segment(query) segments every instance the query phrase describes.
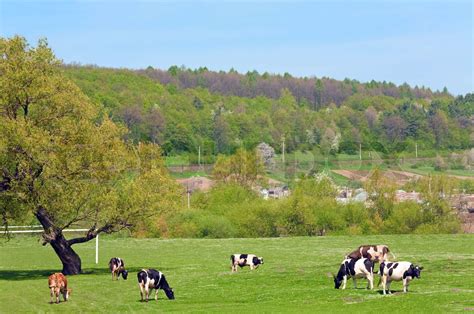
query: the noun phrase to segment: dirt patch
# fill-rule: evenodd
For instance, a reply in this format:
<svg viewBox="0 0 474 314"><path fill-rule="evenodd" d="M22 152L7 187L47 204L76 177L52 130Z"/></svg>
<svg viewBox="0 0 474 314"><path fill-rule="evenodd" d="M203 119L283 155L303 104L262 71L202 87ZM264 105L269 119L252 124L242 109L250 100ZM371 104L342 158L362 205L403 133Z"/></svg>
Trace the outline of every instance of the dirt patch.
<svg viewBox="0 0 474 314"><path fill-rule="evenodd" d="M352 304L359 303L363 302L363 299L362 298L352 297L342 297L343 301L347 304Z"/></svg>
<svg viewBox="0 0 474 314"><path fill-rule="evenodd" d="M212 187L215 183L214 181L206 177L191 177L193 178L177 179L176 181L181 184L184 188L193 191L197 190L202 191L207 191L212 188Z"/></svg>
<svg viewBox="0 0 474 314"><path fill-rule="evenodd" d="M400 171L389 170L382 172L384 176L391 180L399 185L403 185L411 180L416 179L421 177L421 176L413 173ZM363 182L367 181L373 171L361 170L331 170L335 173L343 176L349 179L358 181Z"/></svg>
<svg viewBox="0 0 474 314"><path fill-rule="evenodd" d="M460 212L459 215L461 222L461 227L464 233L474 233L474 213L464 212Z"/></svg>

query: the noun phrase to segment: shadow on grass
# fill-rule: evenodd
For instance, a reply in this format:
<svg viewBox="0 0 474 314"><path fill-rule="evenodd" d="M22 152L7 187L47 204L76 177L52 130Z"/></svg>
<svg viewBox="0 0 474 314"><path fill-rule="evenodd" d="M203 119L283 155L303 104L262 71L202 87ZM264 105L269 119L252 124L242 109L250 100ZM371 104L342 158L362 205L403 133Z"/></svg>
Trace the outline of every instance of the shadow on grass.
<svg viewBox="0 0 474 314"><path fill-rule="evenodd" d="M392 294L394 295L403 294L403 290L390 290L391 292L391 294L388 293L388 291L386 295L392 295ZM378 290L378 292L377 290L378 294L383 295L383 290Z"/></svg>
<svg viewBox="0 0 474 314"><path fill-rule="evenodd" d="M31 280L44 279L48 278L48 276L54 273L62 271L59 269L42 269L40 270L0 270L0 280L11 281ZM111 275L109 268L94 268L92 269L88 268L83 270L82 275ZM142 267L131 267L127 269L129 275L128 279L130 279L132 274L136 274L144 268ZM169 270L169 268L162 268L163 271ZM135 275L132 277L136 279Z"/></svg>

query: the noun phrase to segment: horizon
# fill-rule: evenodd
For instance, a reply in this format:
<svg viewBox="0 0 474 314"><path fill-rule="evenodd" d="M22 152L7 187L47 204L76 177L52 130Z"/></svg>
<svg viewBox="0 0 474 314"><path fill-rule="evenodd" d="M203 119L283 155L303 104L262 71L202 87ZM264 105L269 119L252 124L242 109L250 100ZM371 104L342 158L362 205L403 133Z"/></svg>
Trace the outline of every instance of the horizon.
<svg viewBox="0 0 474 314"><path fill-rule="evenodd" d="M348 78L362 82L385 81L400 85L406 82L411 86L425 87L435 91L446 87L451 94L458 95L473 92L473 72L472 3L468 1L417 1L413 3L385 1L381 3L340 1L330 3L322 1L290 3L261 1L236 3L205 1L195 4L184 2L141 1L135 4L124 1L115 4L109 1L92 2L86 1L63 2L48 1L32 2L20 1L1 1L0 6L0 34L7 38L17 34L26 38L31 46L35 46L38 39L45 37L58 58L69 64L74 63L112 68L144 69L149 67L166 70L173 65L194 69L205 67L211 71L228 71L232 68L243 74L252 70L282 75L286 72L295 77L325 77L341 80Z"/></svg>

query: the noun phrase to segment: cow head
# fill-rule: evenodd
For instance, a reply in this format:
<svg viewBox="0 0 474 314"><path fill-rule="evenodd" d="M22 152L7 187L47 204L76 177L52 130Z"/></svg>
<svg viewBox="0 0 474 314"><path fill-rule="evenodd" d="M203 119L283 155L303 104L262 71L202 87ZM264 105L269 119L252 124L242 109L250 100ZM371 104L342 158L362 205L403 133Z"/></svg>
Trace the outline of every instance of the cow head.
<svg viewBox="0 0 474 314"><path fill-rule="evenodd" d="M342 284L343 280L343 279L338 277L338 276L333 275L335 287L335 289L339 289Z"/></svg>
<svg viewBox="0 0 474 314"><path fill-rule="evenodd" d="M263 258L261 257L253 257L253 260L252 261L255 266L257 266L264 263L263 260Z"/></svg>
<svg viewBox="0 0 474 314"><path fill-rule="evenodd" d="M128 275L128 271L124 269L124 270L121 271L122 276L124 280L127 280Z"/></svg>
<svg viewBox="0 0 474 314"><path fill-rule="evenodd" d="M65 289L67 290L63 292L63 296L65 301L69 301L68 300L72 292L72 289L68 288L69 289Z"/></svg>
<svg viewBox="0 0 474 314"><path fill-rule="evenodd" d="M169 298L167 299L173 300L175 299L174 294L174 293L171 287L167 288L165 288L164 291L166 295Z"/></svg>
<svg viewBox="0 0 474 314"><path fill-rule="evenodd" d="M411 269L412 277L420 278L421 274L421 270L424 268L417 265L413 265L413 263L410 267Z"/></svg>

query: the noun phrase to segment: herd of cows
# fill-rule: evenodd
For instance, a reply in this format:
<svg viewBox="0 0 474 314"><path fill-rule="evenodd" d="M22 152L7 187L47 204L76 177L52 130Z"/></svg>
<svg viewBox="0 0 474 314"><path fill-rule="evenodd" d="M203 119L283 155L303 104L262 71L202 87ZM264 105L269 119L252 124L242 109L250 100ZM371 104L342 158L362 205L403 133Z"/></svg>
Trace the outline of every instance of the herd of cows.
<svg viewBox="0 0 474 314"><path fill-rule="evenodd" d="M407 293L409 282L416 278L420 278L420 272L424 268L406 261L394 262L390 262L388 258L389 253L394 257L387 245L362 245L345 257L341 264L337 275L333 275L336 290L340 288L345 289L348 278L352 278L354 283L354 287L357 288L356 278L366 278L368 282L367 288L372 290L374 287L374 273L375 263L380 263L379 273L384 295L388 292L391 295L390 286L391 282L396 281L403 281L403 291ZM170 300L174 299L174 293L163 273L154 269L143 269L137 273L138 282L140 290L141 300L148 302L150 291L155 290L155 300L158 300L158 291L162 289ZM60 301L60 294L66 302L72 290L68 287L67 278L61 273L54 273L48 277L48 283L50 291L51 303L55 300L58 304ZM231 268L232 272L237 272L237 267L241 267L249 266L251 270L255 269L264 263L263 258L252 254L233 254L231 257ZM112 280L119 279L120 276L126 280L128 276L128 272L125 268L125 263L121 258L115 257L109 261L109 266L112 276Z"/></svg>

